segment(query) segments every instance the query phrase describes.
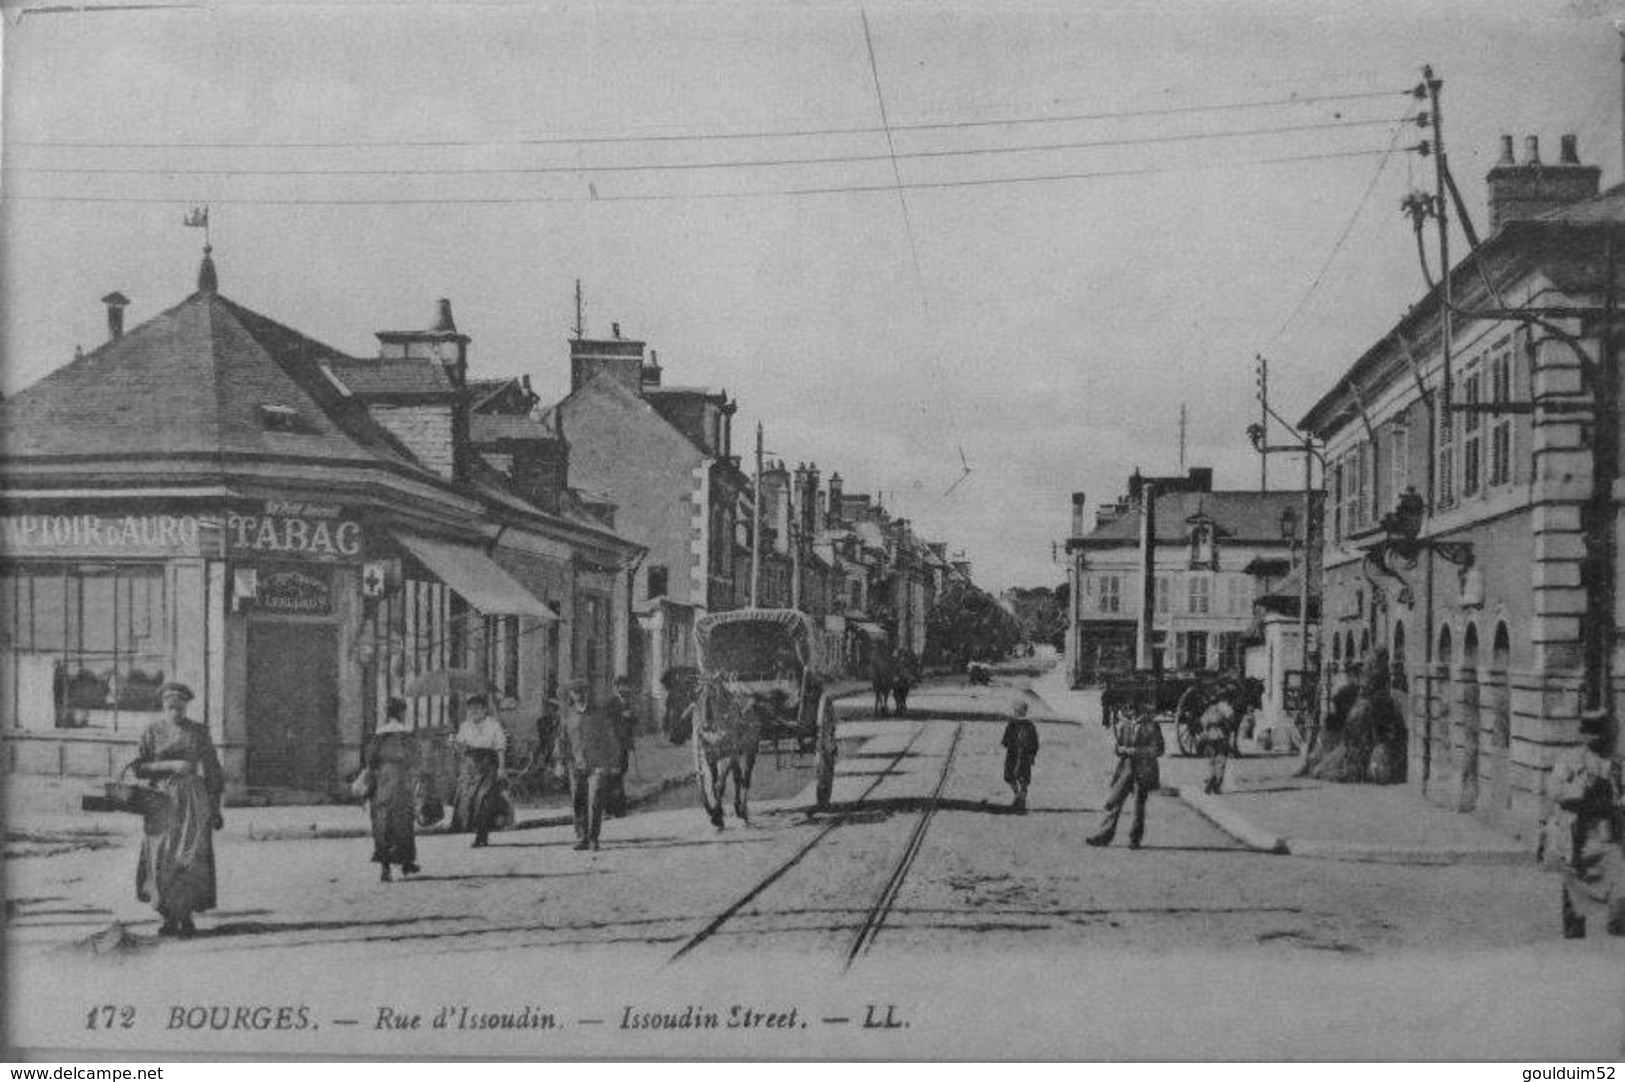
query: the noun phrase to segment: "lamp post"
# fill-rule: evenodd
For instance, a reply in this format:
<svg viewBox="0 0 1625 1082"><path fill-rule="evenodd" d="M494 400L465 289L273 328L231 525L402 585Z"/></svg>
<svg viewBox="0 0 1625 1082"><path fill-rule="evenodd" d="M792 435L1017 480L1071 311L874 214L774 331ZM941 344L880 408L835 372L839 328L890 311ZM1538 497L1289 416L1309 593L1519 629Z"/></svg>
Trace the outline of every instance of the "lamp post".
<svg viewBox="0 0 1625 1082"><path fill-rule="evenodd" d="M1326 466L1325 459L1308 433L1299 433L1299 443L1274 445L1268 443L1265 425L1256 423L1248 426L1246 436L1262 457L1274 453L1294 453L1302 455L1304 468L1301 515L1304 556L1300 577L1298 613L1300 652L1300 717L1306 713L1311 720L1316 715L1317 695L1311 695L1311 675L1319 670L1309 646L1309 599L1310 547L1314 534L1314 508L1313 465L1318 459L1324 477ZM1283 538L1294 543L1298 530L1298 515L1290 506L1283 509L1279 523ZM1285 427L1292 428L1266 405L1265 410ZM1310 733L1310 744L1316 734Z"/></svg>

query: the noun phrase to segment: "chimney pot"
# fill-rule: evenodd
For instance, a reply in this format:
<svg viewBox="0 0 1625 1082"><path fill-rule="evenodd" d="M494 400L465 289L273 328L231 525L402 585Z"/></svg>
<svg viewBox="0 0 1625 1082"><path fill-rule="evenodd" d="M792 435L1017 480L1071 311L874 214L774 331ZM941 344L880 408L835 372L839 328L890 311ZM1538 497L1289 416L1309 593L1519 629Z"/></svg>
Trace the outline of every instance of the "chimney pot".
<svg viewBox="0 0 1625 1082"><path fill-rule="evenodd" d="M451 302L446 298L439 298L436 303L435 319L430 329L435 332L451 332L455 333L457 329L452 315Z"/></svg>
<svg viewBox="0 0 1625 1082"><path fill-rule="evenodd" d="M1580 164L1577 149L1577 136L1573 134L1566 134L1561 137L1560 144L1561 148L1560 161L1564 164Z"/></svg>
<svg viewBox="0 0 1625 1082"><path fill-rule="evenodd" d="M1528 135L1525 139L1525 165L1540 165L1538 135Z"/></svg>
<svg viewBox="0 0 1625 1082"><path fill-rule="evenodd" d="M612 338L619 340L621 337L621 330L618 322L614 322L612 325Z"/></svg>
<svg viewBox="0 0 1625 1082"><path fill-rule="evenodd" d="M124 322L124 309L130 302L121 292L112 292L101 299L106 307L109 340L114 340L122 337Z"/></svg>
<svg viewBox="0 0 1625 1082"><path fill-rule="evenodd" d="M1504 166L1512 166L1516 164L1514 155L1513 138L1510 134L1502 134L1501 139L1501 154L1497 165Z"/></svg>

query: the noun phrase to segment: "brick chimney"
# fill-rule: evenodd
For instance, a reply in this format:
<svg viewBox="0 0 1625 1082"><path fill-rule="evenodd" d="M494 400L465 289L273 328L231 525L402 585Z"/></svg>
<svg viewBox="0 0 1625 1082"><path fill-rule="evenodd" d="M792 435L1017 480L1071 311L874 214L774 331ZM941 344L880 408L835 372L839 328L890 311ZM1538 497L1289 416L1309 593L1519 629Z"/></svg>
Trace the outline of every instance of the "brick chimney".
<svg viewBox="0 0 1625 1082"><path fill-rule="evenodd" d="M828 492L826 525L832 526L843 517L843 480L837 470L830 477L828 483Z"/></svg>
<svg viewBox="0 0 1625 1082"><path fill-rule="evenodd" d="M1072 497L1072 515L1071 536L1078 537L1083 536L1085 497L1085 492L1073 492Z"/></svg>
<svg viewBox="0 0 1625 1082"><path fill-rule="evenodd" d="M575 391L601 373L606 373L635 395L639 395L646 384L647 368L644 363L644 342L621 338L620 324L612 324L612 337L608 339L574 338L570 340L571 374L571 392ZM658 387L659 371L657 362L654 368L654 379L646 385Z"/></svg>
<svg viewBox="0 0 1625 1082"><path fill-rule="evenodd" d="M103 297L102 301L106 307L106 313L109 341L122 337L124 328L124 310L130 303L129 299L119 292L115 291Z"/></svg>
<svg viewBox="0 0 1625 1082"><path fill-rule="evenodd" d="M657 388L661 387L662 370L658 360L658 351L650 349L648 362L644 364L641 370L640 384L643 389Z"/></svg>
<svg viewBox="0 0 1625 1082"><path fill-rule="evenodd" d="M1493 234L1510 221L1531 219L1565 206L1595 197L1599 193L1600 166L1580 164L1576 135L1562 136L1559 160L1552 164L1542 164L1537 136L1526 136L1524 159L1520 162L1514 160L1512 135L1501 136L1501 158L1487 175L1489 219L1489 231Z"/></svg>

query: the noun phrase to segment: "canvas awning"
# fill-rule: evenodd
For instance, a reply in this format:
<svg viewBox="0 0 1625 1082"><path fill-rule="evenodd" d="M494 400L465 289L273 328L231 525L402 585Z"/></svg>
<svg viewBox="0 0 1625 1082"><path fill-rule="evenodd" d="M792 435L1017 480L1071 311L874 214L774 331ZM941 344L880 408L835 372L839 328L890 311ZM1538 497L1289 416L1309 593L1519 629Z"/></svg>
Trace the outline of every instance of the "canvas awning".
<svg viewBox="0 0 1625 1082"><path fill-rule="evenodd" d="M535 596L491 558L474 546L426 538L406 531L396 530L393 536L415 557L443 582L482 615L513 615L553 622L559 619L543 601Z"/></svg>

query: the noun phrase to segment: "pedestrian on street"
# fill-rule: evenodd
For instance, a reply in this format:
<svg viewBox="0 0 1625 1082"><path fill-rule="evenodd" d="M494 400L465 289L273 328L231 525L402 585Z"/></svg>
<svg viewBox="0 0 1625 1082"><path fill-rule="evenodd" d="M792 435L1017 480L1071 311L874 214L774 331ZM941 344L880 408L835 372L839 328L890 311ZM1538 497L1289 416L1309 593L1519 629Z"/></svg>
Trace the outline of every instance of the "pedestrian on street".
<svg viewBox="0 0 1625 1082"><path fill-rule="evenodd" d="M607 783L620 769L622 750L613 725L606 713L590 706L586 680L576 680L571 683L560 728L556 756L561 771L567 771L572 793L576 843L574 848L579 851L598 849Z"/></svg>
<svg viewBox="0 0 1625 1082"><path fill-rule="evenodd" d="M467 697L465 717L452 741L461 755L452 826L453 832L474 832L472 847L485 847L506 801L502 791L502 773L505 763L507 736L499 721L489 711L488 699L481 693Z"/></svg>
<svg viewBox="0 0 1625 1082"><path fill-rule="evenodd" d="M1130 833L1130 848L1140 848L1144 833L1146 802L1150 793L1160 787L1159 758L1165 753L1165 742L1153 711L1141 705L1131 715L1120 718L1114 727L1115 749L1118 759L1105 807L1106 814L1097 832L1085 840L1089 846L1105 846L1111 843L1124 805L1132 794L1134 801L1134 818Z"/></svg>
<svg viewBox="0 0 1625 1082"><path fill-rule="evenodd" d="M870 662L870 674L874 700L874 712L876 717L885 717L888 713L888 700L892 691L893 677L892 656L883 649L877 648Z"/></svg>
<svg viewBox="0 0 1625 1082"><path fill-rule="evenodd" d="M365 762L370 775L370 814L373 843L372 861L380 865L379 881L388 882L392 880L392 865L399 865L404 875L417 874L415 835L420 775L420 754L416 739L405 724L406 702L392 697L387 703L385 721L377 727L367 749Z"/></svg>
<svg viewBox="0 0 1625 1082"><path fill-rule="evenodd" d="M1296 776L1308 776L1330 780L1341 780L1345 770L1347 751L1344 746L1345 730L1348 717L1360 693L1360 686L1353 666L1342 673L1331 695L1326 717L1307 751L1303 766L1296 772Z"/></svg>
<svg viewBox="0 0 1625 1082"><path fill-rule="evenodd" d="M620 746L620 757L616 773L605 779L604 814L614 819L627 815L627 798L625 790L625 778L628 772L638 719L635 690L631 677L624 675L614 678L614 695L608 709L610 723Z"/></svg>
<svg viewBox="0 0 1625 1082"><path fill-rule="evenodd" d="M1219 688L1215 700L1204 710L1199 719L1198 752L1208 759L1208 776L1202 788L1205 793L1216 795L1222 791L1238 722L1235 708L1232 701L1238 690L1230 681L1225 681Z"/></svg>
<svg viewBox="0 0 1625 1082"><path fill-rule="evenodd" d="M185 684L170 682L159 688L163 716L148 726L140 736L134 774L155 783L168 799L162 808L146 816L136 882L137 899L152 903L163 919L159 935L188 937L196 933L192 914L216 907L216 880L212 833L224 827L220 806L223 777L218 755L206 726L185 716L194 693Z"/></svg>
<svg viewBox="0 0 1625 1082"><path fill-rule="evenodd" d="M1562 873L1562 931L1565 938L1584 938L1589 918L1604 919L1608 933L1625 936L1625 810L1622 805L1621 763L1613 757L1616 734L1615 720L1608 711L1585 712L1580 725L1583 743L1566 749L1555 763L1550 776L1555 805L1541 844L1558 848Z"/></svg>
<svg viewBox="0 0 1625 1082"><path fill-rule="evenodd" d="M1005 728L1001 741L1006 750L1004 769L1004 779L1014 793L1012 808L1019 813L1025 813L1027 796L1033 766L1039 746L1039 739L1035 724L1028 718L1029 706L1025 700L1016 700L1011 709L1011 718Z"/></svg>

